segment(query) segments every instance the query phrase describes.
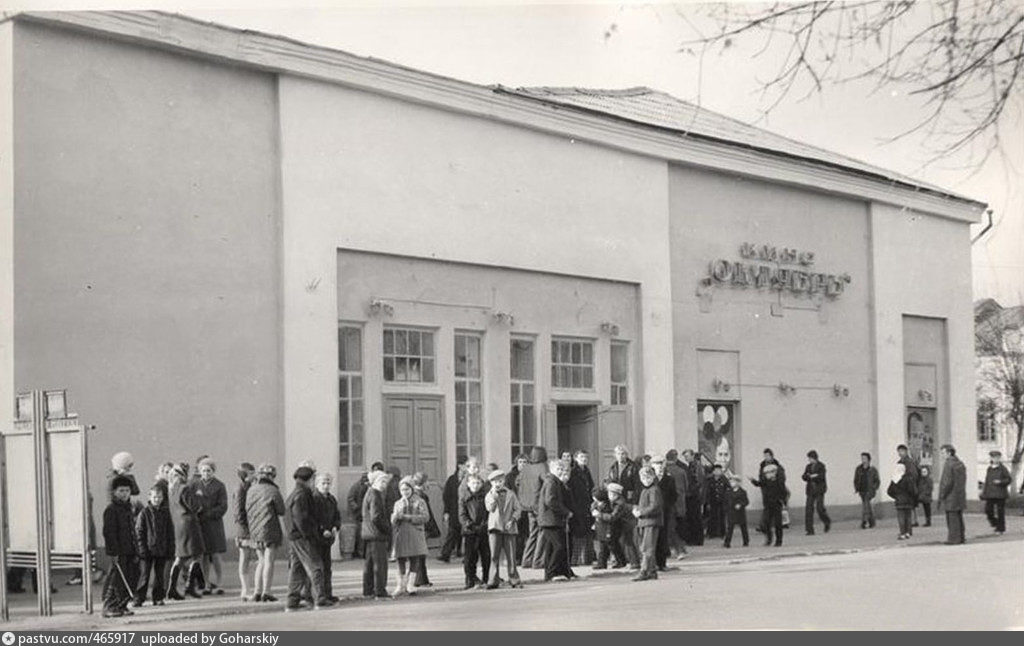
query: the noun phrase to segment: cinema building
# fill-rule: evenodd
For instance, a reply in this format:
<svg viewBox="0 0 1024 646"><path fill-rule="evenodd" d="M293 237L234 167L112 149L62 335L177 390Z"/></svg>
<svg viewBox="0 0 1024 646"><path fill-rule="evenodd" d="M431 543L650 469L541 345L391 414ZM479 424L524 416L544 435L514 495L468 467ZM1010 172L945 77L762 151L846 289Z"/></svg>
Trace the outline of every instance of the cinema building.
<svg viewBox="0 0 1024 646"><path fill-rule="evenodd" d="M607 90L481 86L265 34L243 31L158 12L19 13L0 24L0 402L30 388L67 388L70 408L95 426L90 464L98 488L112 452L129 449L146 479L160 461L214 455L228 483L238 460L275 462L287 475L303 458L337 471L341 493L375 459L443 481L461 453L502 464L534 443L553 450L587 448L605 470L619 442L638 453L690 447L744 475L754 474L766 446L797 474L813 447L830 468L832 506L855 504L850 480L861 451L871 451L887 478L897 443L906 442L926 462L941 443L952 442L970 457L975 449L969 225L979 219L983 204L858 161L771 134L646 88ZM793 485L794 505L803 504L803 487Z"/></svg>

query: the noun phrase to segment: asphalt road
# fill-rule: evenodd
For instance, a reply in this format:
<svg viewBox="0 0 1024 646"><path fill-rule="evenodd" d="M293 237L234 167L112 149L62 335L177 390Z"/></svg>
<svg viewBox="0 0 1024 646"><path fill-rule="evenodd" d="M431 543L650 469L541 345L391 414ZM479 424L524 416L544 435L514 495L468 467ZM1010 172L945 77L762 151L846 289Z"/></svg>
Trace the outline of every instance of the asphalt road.
<svg viewBox="0 0 1024 646"><path fill-rule="evenodd" d="M354 601L330 610L188 619L135 626L145 630L387 630L752 629L989 629L1024 628L1024 545L1019 540L954 546L921 546L846 554L805 556L737 564L721 563L695 564L663 575L658 581L637 583L615 573L581 581L532 585L520 590L476 591L423 595L391 601Z"/></svg>

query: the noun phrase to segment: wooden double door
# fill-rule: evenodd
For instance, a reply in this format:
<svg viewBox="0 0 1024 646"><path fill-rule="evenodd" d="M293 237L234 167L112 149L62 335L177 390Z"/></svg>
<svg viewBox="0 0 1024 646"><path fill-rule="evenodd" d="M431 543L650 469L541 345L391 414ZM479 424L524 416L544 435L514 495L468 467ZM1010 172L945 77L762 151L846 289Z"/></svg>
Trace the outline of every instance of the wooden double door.
<svg viewBox="0 0 1024 646"><path fill-rule="evenodd" d="M386 396L385 401L384 427L386 465L398 467L403 475L410 475L418 471L424 472L433 483L443 483L447 475L445 471L444 425L443 420L443 398L437 397Z"/></svg>

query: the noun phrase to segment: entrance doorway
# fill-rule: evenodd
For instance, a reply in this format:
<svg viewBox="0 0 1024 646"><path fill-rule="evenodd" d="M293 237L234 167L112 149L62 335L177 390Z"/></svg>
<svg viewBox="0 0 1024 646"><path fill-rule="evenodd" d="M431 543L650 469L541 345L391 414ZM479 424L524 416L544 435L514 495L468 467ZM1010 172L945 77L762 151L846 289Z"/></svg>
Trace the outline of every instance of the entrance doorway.
<svg viewBox="0 0 1024 646"><path fill-rule="evenodd" d="M385 397L384 431L386 464L398 467L403 475L410 475L418 471L424 472L432 482L443 482L446 476L444 465L444 428L442 414L442 398Z"/></svg>
<svg viewBox="0 0 1024 646"><path fill-rule="evenodd" d="M557 405L557 443L559 456L566 451L574 453L579 450L585 450L591 457L591 465L596 465L599 453L597 426L597 407L593 405Z"/></svg>

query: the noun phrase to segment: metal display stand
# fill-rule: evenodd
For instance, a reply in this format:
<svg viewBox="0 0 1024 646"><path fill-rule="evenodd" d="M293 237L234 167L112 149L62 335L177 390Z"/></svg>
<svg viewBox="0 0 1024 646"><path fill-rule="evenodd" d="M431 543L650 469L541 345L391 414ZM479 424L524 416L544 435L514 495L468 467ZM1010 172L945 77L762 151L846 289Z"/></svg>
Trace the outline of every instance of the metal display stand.
<svg viewBox="0 0 1024 646"><path fill-rule="evenodd" d="M53 615L51 586L53 569L81 569L83 610L88 613L93 613L92 577L92 553L89 541L90 517L87 459L87 429L79 423L77 415L66 412L66 390L47 391L36 390L17 395L16 414L12 428L0 430L0 508L2 512L2 527L0 531L0 620L9 621L9 603L7 589L7 567L35 568L39 616ZM62 485L79 489L81 497L81 525L70 529L61 518L55 537L54 511L56 504L75 503L74 500L54 500L54 469ZM26 437L31 437L32 466L34 485L32 495L27 492L27 481L9 482L10 460L28 460L25 447L12 451L11 444L23 444ZM67 457L68 444L77 450L71 465L54 463L54 452L58 442ZM12 497L34 496L34 514L25 512L24 498L18 501L17 511L12 514ZM12 528L17 528L21 540L18 545L12 544ZM27 534L34 538L34 549L24 541ZM66 549L69 541L80 548ZM22 464L18 466L20 474L26 466ZM55 550L57 544L65 546Z"/></svg>

